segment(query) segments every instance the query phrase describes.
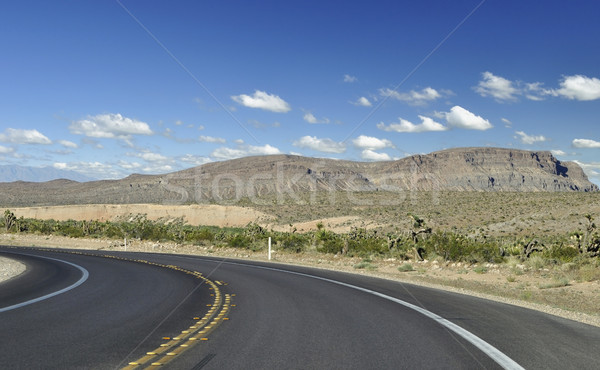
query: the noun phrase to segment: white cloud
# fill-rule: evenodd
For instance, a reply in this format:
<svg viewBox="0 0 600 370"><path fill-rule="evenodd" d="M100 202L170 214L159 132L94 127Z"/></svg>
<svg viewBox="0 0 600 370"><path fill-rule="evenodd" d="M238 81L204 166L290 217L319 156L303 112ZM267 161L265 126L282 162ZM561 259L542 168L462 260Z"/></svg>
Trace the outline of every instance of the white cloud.
<svg viewBox="0 0 600 370"><path fill-rule="evenodd" d="M505 123L505 127L507 128L511 128L512 126L512 122L509 120L505 118L501 118L501 121Z"/></svg>
<svg viewBox="0 0 600 370"><path fill-rule="evenodd" d="M52 141L38 131L34 129L30 130L25 129L21 129L7 128L4 133L0 134L0 142L4 142L16 144L43 144L47 145L52 143Z"/></svg>
<svg viewBox="0 0 600 370"><path fill-rule="evenodd" d="M167 157L157 153L146 152L148 153L143 153L139 155L139 159L140 158L149 162L163 162L168 160L168 158Z"/></svg>
<svg viewBox="0 0 600 370"><path fill-rule="evenodd" d="M103 138L114 138L129 141L133 135L152 135L153 133L148 124L141 121L125 117L120 114L112 114L101 114L94 116L88 116L87 119L72 122L69 128L72 133L84 135L88 137Z"/></svg>
<svg viewBox="0 0 600 370"><path fill-rule="evenodd" d="M320 120L315 117L312 113L308 112L303 116L303 119L307 122L311 124L326 124L330 123L330 120L328 118L324 118Z"/></svg>
<svg viewBox="0 0 600 370"><path fill-rule="evenodd" d="M399 118L399 123L393 123L387 126L382 122L377 124L377 128L388 132L411 133L415 133L435 131L444 131L448 129L448 128L428 117L419 115L418 117L423 121L419 124L414 124L406 119Z"/></svg>
<svg viewBox="0 0 600 370"><path fill-rule="evenodd" d="M386 153L379 153L369 149L366 149L362 151L361 156L362 159L372 161L387 161L391 160L391 157Z"/></svg>
<svg viewBox="0 0 600 370"><path fill-rule="evenodd" d="M555 156L563 156L567 155L567 153L561 150L557 150L559 149L555 150L551 150L551 153Z"/></svg>
<svg viewBox="0 0 600 370"><path fill-rule="evenodd" d="M358 148L363 149L378 150L394 146L392 142L387 139L379 139L379 138L362 135L353 140L353 144Z"/></svg>
<svg viewBox="0 0 600 370"><path fill-rule="evenodd" d="M357 81L357 78L354 76L350 76L352 75L345 74L344 77L343 81L348 83L352 83Z"/></svg>
<svg viewBox="0 0 600 370"><path fill-rule="evenodd" d="M342 142L336 142L328 138L319 138L312 136L303 136L298 140L293 143L293 145L302 148L306 148L311 149L317 151L329 153L343 153L346 149L346 145Z"/></svg>
<svg viewBox="0 0 600 370"><path fill-rule="evenodd" d="M106 179L115 179L123 177L124 173L117 170L110 164L106 164L99 162L73 162L69 163L59 162L53 163L53 167L57 169L75 171L77 172L93 178Z"/></svg>
<svg viewBox="0 0 600 370"><path fill-rule="evenodd" d="M144 150L140 152L129 152L125 155L132 157L139 158L147 162L146 167L142 170L145 172L154 172L169 171L172 169L171 164L173 164L173 159L165 156L161 154L152 152L148 150Z"/></svg>
<svg viewBox="0 0 600 370"><path fill-rule="evenodd" d="M218 159L225 160L249 156L262 155L270 155L281 154L281 151L279 149L268 144L262 146L242 145L237 148L232 148L222 147L215 150L211 153L211 157Z"/></svg>
<svg viewBox="0 0 600 370"><path fill-rule="evenodd" d="M372 104L365 96L359 98L354 102L350 102L353 104L357 106L371 107L372 105Z"/></svg>
<svg viewBox="0 0 600 370"><path fill-rule="evenodd" d="M190 154L187 154L183 156L178 158L180 161L191 164L195 166L197 166L208 163L212 161L209 157L199 156L194 155Z"/></svg>
<svg viewBox="0 0 600 370"><path fill-rule="evenodd" d="M599 175L600 177L600 162L593 162L589 163L581 162L577 160L572 161L574 162L580 166L587 176L596 180L596 184L598 184L598 180L600 180Z"/></svg>
<svg viewBox="0 0 600 370"><path fill-rule="evenodd" d="M535 136L533 136L529 135L522 131L516 131L515 133L519 136L515 136L515 138L517 138L524 144L533 144L537 142L543 142L547 141L547 138L541 135Z"/></svg>
<svg viewBox="0 0 600 370"><path fill-rule="evenodd" d="M516 95L521 93L519 89L514 86L513 82L502 77L494 75L490 72L484 72L482 75L483 78L475 89L482 97L491 96L500 101L508 101L517 99Z"/></svg>
<svg viewBox="0 0 600 370"><path fill-rule="evenodd" d="M442 95L436 90L430 87L426 87L420 91L421 92L412 90L407 93L400 93L394 90L387 88L379 90L380 95L386 97L392 98L397 100L406 102L410 104L418 105L422 105L429 101L432 101L442 97Z"/></svg>
<svg viewBox="0 0 600 370"><path fill-rule="evenodd" d="M238 103L244 106L252 108L257 108L274 112L281 113L285 113L291 110L290 105L278 96L269 94L263 91L256 90L252 96L244 94L239 95L235 96L231 96L231 99Z"/></svg>
<svg viewBox="0 0 600 370"><path fill-rule="evenodd" d="M66 140L59 140L58 143L63 146L67 148L71 148L74 149L78 148L78 145L76 143Z"/></svg>
<svg viewBox="0 0 600 370"><path fill-rule="evenodd" d="M600 79L596 78L591 78L581 75L576 75L572 76L568 76L564 77L560 84L560 89L552 90L552 95L564 97L568 99L574 100L587 101L600 99Z"/></svg>
<svg viewBox="0 0 600 370"><path fill-rule="evenodd" d="M1 146L0 144L0 154L8 154L14 152L14 149L9 147Z"/></svg>
<svg viewBox="0 0 600 370"><path fill-rule="evenodd" d="M153 164L147 166L143 168L143 172L150 173L161 174L165 173L170 172L174 169L171 165L161 164L157 165Z"/></svg>
<svg viewBox="0 0 600 370"><path fill-rule="evenodd" d="M466 129L481 130L485 130L489 129L493 127L491 123L487 120L482 118L459 106L455 106L451 108L450 112L445 113L446 120L449 125L454 127Z"/></svg>
<svg viewBox="0 0 600 370"><path fill-rule="evenodd" d="M202 135L199 137L199 141L201 142L212 143L220 143L222 144L226 142L225 138L206 136Z"/></svg>
<svg viewBox="0 0 600 370"><path fill-rule="evenodd" d="M581 75L565 76L560 83L560 88L556 89L548 89L543 87L543 83L539 82L530 83L518 81L511 81L502 77L494 75L490 72L482 73L483 78L474 89L482 96L490 96L499 101L512 101L517 100L517 96L524 95L528 100L541 101L547 96L561 97L573 100L587 101L600 99L600 79Z"/></svg>
<svg viewBox="0 0 600 370"><path fill-rule="evenodd" d="M138 169L142 167L142 164L141 164L137 162L131 162L119 161L118 164L120 167L126 170L134 170Z"/></svg>
<svg viewBox="0 0 600 370"><path fill-rule="evenodd" d="M572 142L573 147L580 148L600 148L600 142L598 141L593 140L589 139L574 139Z"/></svg>

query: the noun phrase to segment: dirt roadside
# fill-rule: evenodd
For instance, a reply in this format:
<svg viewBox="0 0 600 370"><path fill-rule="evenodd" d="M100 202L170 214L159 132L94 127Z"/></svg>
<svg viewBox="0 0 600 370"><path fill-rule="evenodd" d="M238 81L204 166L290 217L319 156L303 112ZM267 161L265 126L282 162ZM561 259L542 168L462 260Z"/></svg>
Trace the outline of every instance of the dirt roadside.
<svg viewBox="0 0 600 370"><path fill-rule="evenodd" d="M1 283L19 275L26 270L26 266L18 261L8 258L0 257L0 283Z"/></svg>
<svg viewBox="0 0 600 370"><path fill-rule="evenodd" d="M519 264L500 264L469 265L458 263L446 263L438 261L399 261L392 259L375 259L367 262L363 259L329 255L313 252L297 254L278 251L272 255L274 262L313 267L368 275L470 295L536 310L569 319L600 327L600 285L599 281L585 282L570 281L565 285L554 284L555 278L550 271L534 270ZM152 252L195 255L267 261L266 251L253 251L210 246L179 245L174 243L160 243L134 240L127 243L127 251ZM14 246L64 248L90 250L125 250L124 242L107 239L78 239L54 236L6 234L0 234L0 244ZM0 258L0 271L13 271L13 275L20 272L14 270L14 263Z"/></svg>

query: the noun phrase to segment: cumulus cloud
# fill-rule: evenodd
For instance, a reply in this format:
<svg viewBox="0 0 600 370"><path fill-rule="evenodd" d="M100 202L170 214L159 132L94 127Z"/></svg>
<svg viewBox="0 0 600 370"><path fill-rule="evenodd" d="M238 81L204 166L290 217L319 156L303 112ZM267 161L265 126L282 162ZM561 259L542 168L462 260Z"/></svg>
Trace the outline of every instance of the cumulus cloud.
<svg viewBox="0 0 600 370"><path fill-rule="evenodd" d="M372 103L365 97L360 97L355 101L351 103L357 106L371 107L372 105Z"/></svg>
<svg viewBox="0 0 600 370"><path fill-rule="evenodd" d="M596 184L600 183L600 162L587 162L589 163L579 161L577 160L572 161L577 164L581 167L588 177L595 181Z"/></svg>
<svg viewBox="0 0 600 370"><path fill-rule="evenodd" d="M562 150L558 150L558 149L556 150L551 150L551 153L555 156L564 156L568 154Z"/></svg>
<svg viewBox="0 0 600 370"><path fill-rule="evenodd" d="M600 148L600 142L598 141L593 140L589 139L574 139L572 142L573 147L580 148Z"/></svg>
<svg viewBox="0 0 600 370"><path fill-rule="evenodd" d="M198 137L200 142L213 143L220 143L222 144L226 142L225 138L206 136L202 135Z"/></svg>
<svg viewBox="0 0 600 370"><path fill-rule="evenodd" d="M308 112L303 116L303 119L307 122L311 124L326 124L330 123L330 120L327 118L317 119L312 113Z"/></svg>
<svg viewBox="0 0 600 370"><path fill-rule="evenodd" d="M274 112L281 113L285 113L291 110L291 108L289 104L278 96L269 94L263 91L256 90L252 96L244 94L233 96L230 98L241 105L251 108L257 108Z"/></svg>
<svg viewBox="0 0 600 370"><path fill-rule="evenodd" d="M379 139L379 138L361 135L354 139L353 142L354 146L358 148L363 149L378 150L394 146L390 140L386 139Z"/></svg>
<svg viewBox="0 0 600 370"><path fill-rule="evenodd" d="M298 140L294 141L293 145L297 147L310 149L321 152L330 153L343 153L346 149L346 145L342 142L336 142L328 138L319 138L312 136L303 136Z"/></svg>
<svg viewBox="0 0 600 370"><path fill-rule="evenodd" d="M111 138L129 141L133 135L152 135L153 133L148 124L141 121L125 117L120 114L101 114L94 116L89 116L85 119L72 122L68 129L74 134L78 134L96 138Z"/></svg>
<svg viewBox="0 0 600 370"><path fill-rule="evenodd" d="M391 160L391 157L386 153L379 153L369 149L366 149L362 151L361 156L362 159L370 161L387 161Z"/></svg>
<svg viewBox="0 0 600 370"><path fill-rule="evenodd" d="M139 169L144 166L143 165L137 162L130 162L122 161L122 160L118 162L118 166L124 169L129 171Z"/></svg>
<svg viewBox="0 0 600 370"><path fill-rule="evenodd" d="M261 146L241 145L237 148L232 148L222 147L215 150L211 153L211 157L218 159L225 160L249 156L262 155L270 155L281 154L281 151L279 149L268 144Z"/></svg>
<svg viewBox="0 0 600 370"><path fill-rule="evenodd" d="M4 132L0 134L0 142L3 142L17 144L42 144L47 145L53 142L48 138L35 129L29 130L25 129L21 129L7 128Z"/></svg>
<svg viewBox="0 0 600 370"><path fill-rule="evenodd" d="M179 157L178 160L192 165L195 166L203 165L212 161L209 157L193 155L191 154L186 154L186 155Z"/></svg>
<svg viewBox="0 0 600 370"><path fill-rule="evenodd" d="M445 113L445 117L449 125L453 127L466 129L479 130L485 130L489 129L493 127L491 123L487 120L481 117L476 115L469 111L459 106L455 106L451 108L450 112Z"/></svg>
<svg viewBox="0 0 600 370"><path fill-rule="evenodd" d="M152 152L150 151L145 151L141 152L130 152L126 153L127 156L134 157L142 159L147 162L162 163L170 162L172 160L171 159L161 154Z"/></svg>
<svg viewBox="0 0 600 370"><path fill-rule="evenodd" d="M434 131L444 131L448 129L448 128L428 117L419 115L418 117L423 121L419 124L415 124L405 119L399 118L399 123L393 123L387 126L382 122L377 124L377 128L388 132L411 133L416 133Z"/></svg>
<svg viewBox="0 0 600 370"><path fill-rule="evenodd" d="M576 75L572 76L565 76L560 84L560 88L552 91L552 94L567 98L573 100L587 101L600 99L600 79L596 78L591 78L581 75Z"/></svg>
<svg viewBox="0 0 600 370"><path fill-rule="evenodd" d="M481 81L473 89L483 97L490 96L499 101L515 101L519 95L524 95L527 99L537 101L543 100L548 96L562 97L572 100L587 101L600 99L600 79L581 75L564 76L560 84L560 88L556 89L544 88L542 82L531 82L511 81L503 77L497 76L490 72L483 72Z"/></svg>
<svg viewBox="0 0 600 370"><path fill-rule="evenodd" d="M68 163L62 162L57 162L53 164L54 168L62 170L76 171L77 172L92 178L113 179L122 178L125 174L121 171L118 170L112 165L99 162L72 162Z"/></svg>
<svg viewBox="0 0 600 370"><path fill-rule="evenodd" d="M508 128L512 127L512 122L509 120L505 118L501 118L501 121L505 123L505 127Z"/></svg>
<svg viewBox="0 0 600 370"><path fill-rule="evenodd" d="M514 86L513 82L502 77L494 75L490 72L484 72L482 75L483 78L475 88L476 93L477 91L482 97L491 96L500 101L508 101L517 99L516 95L521 93L519 89Z"/></svg>
<svg viewBox="0 0 600 370"><path fill-rule="evenodd" d="M547 138L541 135L535 136L529 135L522 131L516 131L515 133L519 136L515 136L515 138L517 138L524 144L529 144L529 145L533 144L537 142L543 142L547 141Z"/></svg>
<svg viewBox="0 0 600 370"><path fill-rule="evenodd" d="M14 149L9 147L1 146L0 144L0 154L8 154L14 152Z"/></svg>
<svg viewBox="0 0 600 370"><path fill-rule="evenodd" d="M381 96L390 98L409 103L415 105L422 105L430 101L432 101L442 97L442 95L436 90L430 87L426 87L420 91L416 91L412 90L407 93L401 93L395 90L387 88L378 90Z"/></svg>
<svg viewBox="0 0 600 370"><path fill-rule="evenodd" d="M66 140L59 140L58 143L63 146L67 148L75 149L79 147L78 146L76 143Z"/></svg>
<svg viewBox="0 0 600 370"><path fill-rule="evenodd" d="M352 75L345 74L343 80L343 81L348 83L352 83L357 81L357 78L354 76L350 76Z"/></svg>

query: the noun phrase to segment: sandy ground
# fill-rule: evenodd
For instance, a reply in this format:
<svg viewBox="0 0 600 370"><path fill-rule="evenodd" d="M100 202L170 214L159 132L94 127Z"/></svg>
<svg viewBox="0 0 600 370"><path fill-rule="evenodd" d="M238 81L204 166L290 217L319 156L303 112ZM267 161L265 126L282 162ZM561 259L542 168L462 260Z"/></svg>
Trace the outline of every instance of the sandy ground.
<svg viewBox="0 0 600 370"><path fill-rule="evenodd" d="M184 217L185 223L196 226L243 227L252 222L276 231L290 231L290 224L277 224L271 215L247 207L214 205L169 205L135 204L118 205L114 204L96 204L90 205L51 206L10 208L12 212L18 217L41 219L52 219L61 221L70 220L82 221L87 220L109 221L123 218L131 215L144 214L151 220L165 219L169 220ZM294 223L293 227L299 232L305 232L317 229L317 224L322 223L328 230L338 233L344 233L349 231L354 227L360 226L368 229L381 226L373 222L367 222L359 216L341 216Z"/></svg>
<svg viewBox="0 0 600 370"><path fill-rule="evenodd" d="M79 221L88 220L110 221L131 215L144 214L151 220L184 218L187 223L194 226L201 225L225 227L242 227L251 222L269 222L272 217L264 213L246 207L213 205L163 205L141 204L126 204L122 205L112 204L96 204L94 205L80 205L33 207L11 208L12 212L18 217L41 219L52 219L62 221L71 219Z"/></svg>
<svg viewBox="0 0 600 370"><path fill-rule="evenodd" d="M393 259L376 259L369 262L356 258L328 255L310 251L299 254L286 253L282 251L275 251L272 261L370 275L393 280L438 288L529 308L600 327L600 281L586 282L569 281L569 285L552 287L555 277L548 271L543 269L535 270L519 264L499 264L472 265L434 261L400 261ZM127 243L127 251L134 251L216 256L243 259L267 261L266 251L253 251L210 246L179 245L174 243L160 243L134 240ZM54 247L95 250L126 250L123 241L104 239L77 239L55 236L0 234L0 245ZM399 267L406 267L408 263L412 268L408 271L400 271ZM0 271L4 271L5 261L0 260Z"/></svg>

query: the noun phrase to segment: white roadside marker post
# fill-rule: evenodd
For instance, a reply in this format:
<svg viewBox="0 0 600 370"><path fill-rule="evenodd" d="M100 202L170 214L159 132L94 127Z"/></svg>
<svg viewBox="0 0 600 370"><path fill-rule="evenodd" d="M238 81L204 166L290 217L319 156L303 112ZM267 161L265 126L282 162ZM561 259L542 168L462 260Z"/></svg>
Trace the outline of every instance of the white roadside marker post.
<svg viewBox="0 0 600 370"><path fill-rule="evenodd" d="M269 237L268 240L268 260L271 260L271 237Z"/></svg>

